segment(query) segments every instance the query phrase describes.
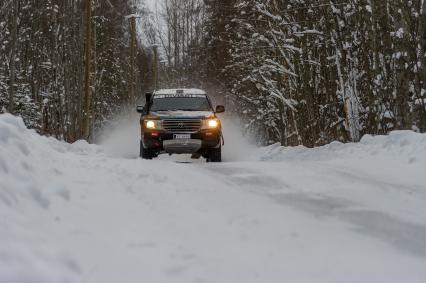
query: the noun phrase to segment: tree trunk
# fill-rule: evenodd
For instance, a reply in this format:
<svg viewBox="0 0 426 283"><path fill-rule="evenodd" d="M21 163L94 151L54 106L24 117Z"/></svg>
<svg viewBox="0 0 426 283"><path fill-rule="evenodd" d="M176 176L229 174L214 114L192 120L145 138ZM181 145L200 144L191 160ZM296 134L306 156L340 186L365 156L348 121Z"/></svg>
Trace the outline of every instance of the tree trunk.
<svg viewBox="0 0 426 283"><path fill-rule="evenodd" d="M92 45L91 40L92 42L91 14L92 0L86 0L86 27L85 46L86 44L85 51L85 89L84 102L83 125L83 138L90 142L91 109L92 96L91 93L91 53Z"/></svg>
<svg viewBox="0 0 426 283"><path fill-rule="evenodd" d="M15 110L15 98L16 76L16 57L18 45L18 26L19 10L19 6L20 0L15 0L14 10L13 14L12 33L11 53L10 60L10 75L9 98L9 102L8 111L13 114Z"/></svg>
<svg viewBox="0 0 426 283"><path fill-rule="evenodd" d="M158 88L158 60L159 62L158 53L158 46L155 45L153 48L154 54L153 75L154 73L153 80L153 85L155 90L159 89Z"/></svg>
<svg viewBox="0 0 426 283"><path fill-rule="evenodd" d="M131 109L135 103L135 63L136 57L135 59L136 49L136 19L133 15L129 20L130 20L130 30L131 34L130 45L130 84L129 101L129 105Z"/></svg>
<svg viewBox="0 0 426 283"><path fill-rule="evenodd" d="M423 0L421 11L421 15L419 28L420 42L420 51L421 71L419 75L421 77L420 104L420 128L419 126L421 132L426 132L426 1Z"/></svg>

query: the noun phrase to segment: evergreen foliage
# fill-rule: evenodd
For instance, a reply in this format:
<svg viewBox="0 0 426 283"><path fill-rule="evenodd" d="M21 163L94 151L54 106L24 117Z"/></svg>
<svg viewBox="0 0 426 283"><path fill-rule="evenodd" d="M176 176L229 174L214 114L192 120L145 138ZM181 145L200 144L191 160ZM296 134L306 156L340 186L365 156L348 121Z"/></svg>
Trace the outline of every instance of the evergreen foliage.
<svg viewBox="0 0 426 283"><path fill-rule="evenodd" d="M425 1L381 0L342 0L320 1L282 0L239 0L231 7L226 7L232 17L219 17L213 11L208 19L209 26L218 27L226 26L226 35L208 34L209 42L215 42L209 50L216 51L216 56L227 59L222 72L215 76L227 85L225 89L234 97L235 108L245 120L247 128L263 143L280 142L285 145L302 144L312 146L328 143L334 140L347 141L358 141L363 134L384 134L397 129L411 129L424 132L426 128L426 7ZM221 1L208 1L208 8L219 6Z"/></svg>
<svg viewBox="0 0 426 283"><path fill-rule="evenodd" d="M95 0L93 10L93 113L94 129L99 128L129 102L129 27L125 15L137 13L144 17L139 26L144 33L145 48L139 47L136 58L138 95L153 88L153 66L159 65L159 88L196 87L205 89L219 100L225 99L228 109L242 117L247 130L263 144L279 142L285 145L317 146L334 141L357 141L365 134L386 134L393 130L408 129L420 132L426 132L426 1L418 0L227 0L163 0L158 2L160 14L150 14L139 0ZM41 132L71 141L81 138L82 105L84 78L84 0L48 0L44 1L24 0L0 0L0 109L22 115L27 124ZM159 44L160 62L153 64L152 44Z"/></svg>
<svg viewBox="0 0 426 283"><path fill-rule="evenodd" d="M8 111L22 116L27 125L42 133L69 141L74 141L82 137L82 124L84 73L84 0L48 0L44 1L24 0L0 0L0 111ZM148 13L138 1L108 0L93 0L91 25L93 31L92 76L93 112L92 127L95 131L101 127L127 104L129 93L129 24L126 15L136 13L143 15ZM13 106L10 102L12 61L15 61L16 78L13 87ZM148 62L147 53L139 43L138 62ZM149 80L148 76L137 81L139 96L149 85L142 80ZM11 44L15 35L17 39L16 45ZM18 24L15 32L13 23Z"/></svg>

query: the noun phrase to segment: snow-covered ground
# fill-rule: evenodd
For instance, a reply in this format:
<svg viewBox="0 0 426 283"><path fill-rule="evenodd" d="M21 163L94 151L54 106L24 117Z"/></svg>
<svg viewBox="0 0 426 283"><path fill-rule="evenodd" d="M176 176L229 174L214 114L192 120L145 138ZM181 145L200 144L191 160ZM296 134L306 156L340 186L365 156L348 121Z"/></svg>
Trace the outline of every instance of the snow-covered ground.
<svg viewBox="0 0 426 283"><path fill-rule="evenodd" d="M81 142L71 145L40 136L26 129L21 120L10 115L0 115L0 283L59 283L66 282L109 283L156 282L209 283L342 282L425 283L426 276L426 136L409 132L396 132L386 137L366 137L358 144L335 143L317 149L272 147L257 149L245 144L242 148L236 138L228 137L226 151L227 162L212 165L201 161L189 163L187 157L167 158L151 161L136 159L130 152L138 150L123 142L126 151L110 153L114 142L98 147Z"/></svg>

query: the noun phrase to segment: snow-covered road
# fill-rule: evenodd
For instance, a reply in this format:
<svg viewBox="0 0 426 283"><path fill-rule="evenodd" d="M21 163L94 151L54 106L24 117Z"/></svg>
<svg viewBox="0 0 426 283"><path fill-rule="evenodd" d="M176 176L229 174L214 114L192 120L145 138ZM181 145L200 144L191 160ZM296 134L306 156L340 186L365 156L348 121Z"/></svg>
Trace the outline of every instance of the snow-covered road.
<svg viewBox="0 0 426 283"><path fill-rule="evenodd" d="M9 115L0 115L0 283L60 283L64 282L111 283L156 282L209 283L342 282L425 283L426 276L426 136L409 132L396 132L387 137L365 137L361 143L344 145L339 143L316 149L271 147L252 150L246 157L218 164L175 162L188 160L183 157L146 161L134 158L112 158L100 146L90 146L82 142L70 145L42 137L26 129L21 121Z"/></svg>

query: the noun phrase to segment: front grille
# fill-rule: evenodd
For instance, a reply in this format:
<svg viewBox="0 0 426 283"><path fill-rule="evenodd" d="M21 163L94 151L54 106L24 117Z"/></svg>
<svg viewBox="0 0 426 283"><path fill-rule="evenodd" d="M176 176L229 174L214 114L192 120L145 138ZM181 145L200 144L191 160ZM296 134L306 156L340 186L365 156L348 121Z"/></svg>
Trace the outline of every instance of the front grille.
<svg viewBox="0 0 426 283"><path fill-rule="evenodd" d="M197 119L165 119L167 120L163 120L163 127L167 132L176 133L193 133L199 131L201 127L202 123L202 121Z"/></svg>

